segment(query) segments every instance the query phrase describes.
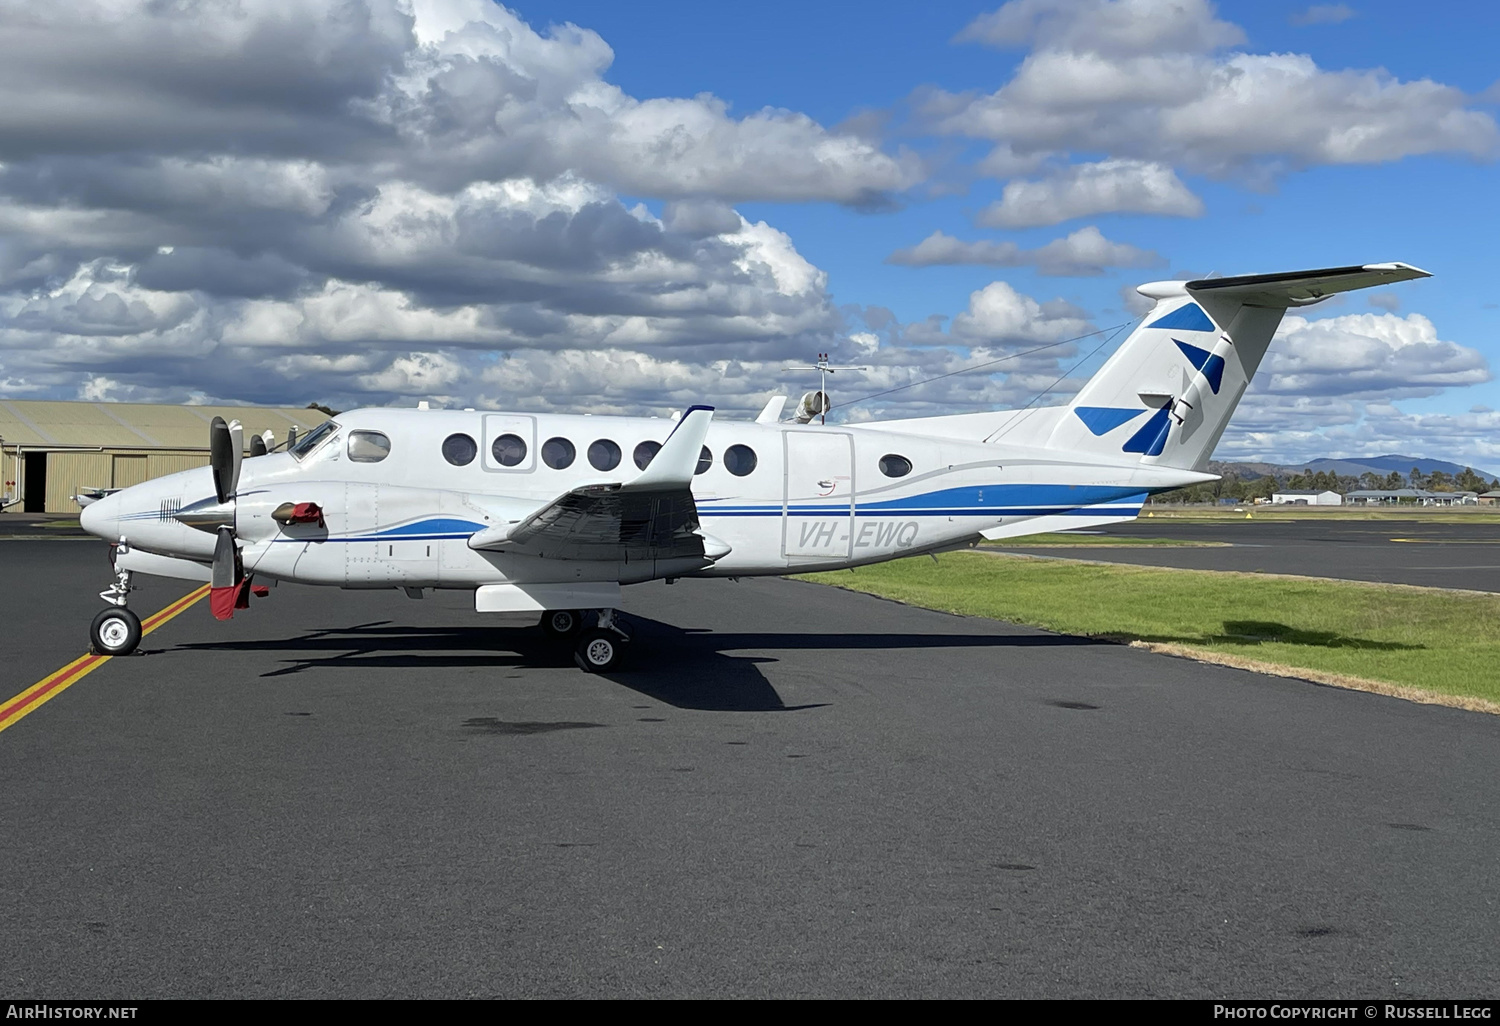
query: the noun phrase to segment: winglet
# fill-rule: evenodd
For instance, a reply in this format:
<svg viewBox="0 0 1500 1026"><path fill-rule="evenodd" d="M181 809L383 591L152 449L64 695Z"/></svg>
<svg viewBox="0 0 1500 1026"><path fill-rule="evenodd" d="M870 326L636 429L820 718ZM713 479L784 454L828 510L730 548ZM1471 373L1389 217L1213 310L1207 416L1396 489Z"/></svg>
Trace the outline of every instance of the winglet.
<svg viewBox="0 0 1500 1026"><path fill-rule="evenodd" d="M630 491L659 490L686 488L691 484L714 411L712 406L691 406L685 412L666 441L640 476L624 487Z"/></svg>

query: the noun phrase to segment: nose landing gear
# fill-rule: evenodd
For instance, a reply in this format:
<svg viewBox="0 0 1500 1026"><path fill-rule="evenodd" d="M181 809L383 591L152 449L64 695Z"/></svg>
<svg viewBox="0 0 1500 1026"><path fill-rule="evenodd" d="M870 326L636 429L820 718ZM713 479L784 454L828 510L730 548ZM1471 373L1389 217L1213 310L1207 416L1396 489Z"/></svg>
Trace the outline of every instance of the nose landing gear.
<svg viewBox="0 0 1500 1026"><path fill-rule="evenodd" d="M131 571L116 569L116 581L111 587L100 593L100 597L111 606L98 614L93 620L90 630L91 649L95 654L108 656L127 655L136 649L142 636L142 628L139 618L127 608L128 595L133 588ZM112 547L110 555L112 567L115 553Z"/></svg>
<svg viewBox="0 0 1500 1026"><path fill-rule="evenodd" d="M142 636L142 627L139 618L128 608L121 606L103 610L93 620L90 630L92 648L95 654L109 656L126 655L135 650Z"/></svg>
<svg viewBox="0 0 1500 1026"><path fill-rule="evenodd" d="M114 606L122 608L126 606L129 592L133 590L131 570L116 570L116 582L107 589L98 594L106 602ZM113 566L113 552L111 558Z"/></svg>

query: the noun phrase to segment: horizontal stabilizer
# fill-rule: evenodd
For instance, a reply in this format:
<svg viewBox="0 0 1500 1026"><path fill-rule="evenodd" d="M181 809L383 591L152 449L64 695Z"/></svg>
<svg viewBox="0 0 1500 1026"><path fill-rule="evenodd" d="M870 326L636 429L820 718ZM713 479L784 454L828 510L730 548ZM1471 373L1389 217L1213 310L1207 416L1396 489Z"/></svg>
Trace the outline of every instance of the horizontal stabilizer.
<svg viewBox="0 0 1500 1026"><path fill-rule="evenodd" d="M1337 293L1391 284L1431 276L1428 272L1404 263L1394 262L1302 271L1203 279L1186 282L1189 293L1201 293L1256 305L1307 305Z"/></svg>

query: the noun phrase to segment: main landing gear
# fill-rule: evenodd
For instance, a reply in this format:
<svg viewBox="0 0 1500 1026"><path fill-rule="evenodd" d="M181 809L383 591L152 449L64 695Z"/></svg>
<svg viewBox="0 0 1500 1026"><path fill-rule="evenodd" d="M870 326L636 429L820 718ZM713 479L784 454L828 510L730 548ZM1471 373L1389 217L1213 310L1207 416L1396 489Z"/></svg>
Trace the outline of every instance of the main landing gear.
<svg viewBox="0 0 1500 1026"><path fill-rule="evenodd" d="M573 642L575 664L588 673L609 673L620 667L630 638L618 623L617 611L613 609L596 610L596 626L584 629L586 610L549 610L542 615L541 627L548 636L558 640L569 640Z"/></svg>
<svg viewBox="0 0 1500 1026"><path fill-rule="evenodd" d="M549 610L544 613L540 625L545 634L552 638L560 640L570 638L579 632L583 625L582 610Z"/></svg>
<svg viewBox="0 0 1500 1026"><path fill-rule="evenodd" d="M132 589L131 572L127 570L117 570L115 584L99 594L111 606L98 614L92 622L89 630L93 653L109 656L126 655L136 650L142 636L142 628L140 620L126 605L129 593Z"/></svg>

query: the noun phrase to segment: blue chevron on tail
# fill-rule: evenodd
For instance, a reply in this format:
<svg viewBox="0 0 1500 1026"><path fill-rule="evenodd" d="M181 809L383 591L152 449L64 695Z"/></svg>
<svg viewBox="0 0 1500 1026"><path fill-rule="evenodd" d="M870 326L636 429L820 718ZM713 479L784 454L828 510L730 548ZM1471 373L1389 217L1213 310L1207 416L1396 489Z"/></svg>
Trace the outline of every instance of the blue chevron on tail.
<svg viewBox="0 0 1500 1026"><path fill-rule="evenodd" d="M1236 277L1150 283L1137 290L1156 302L1150 313L1078 394L1052 428L1045 444L1049 448L1202 471L1262 360L1286 309L1312 304L1336 293L1426 277L1428 273L1406 264L1390 263Z"/></svg>

